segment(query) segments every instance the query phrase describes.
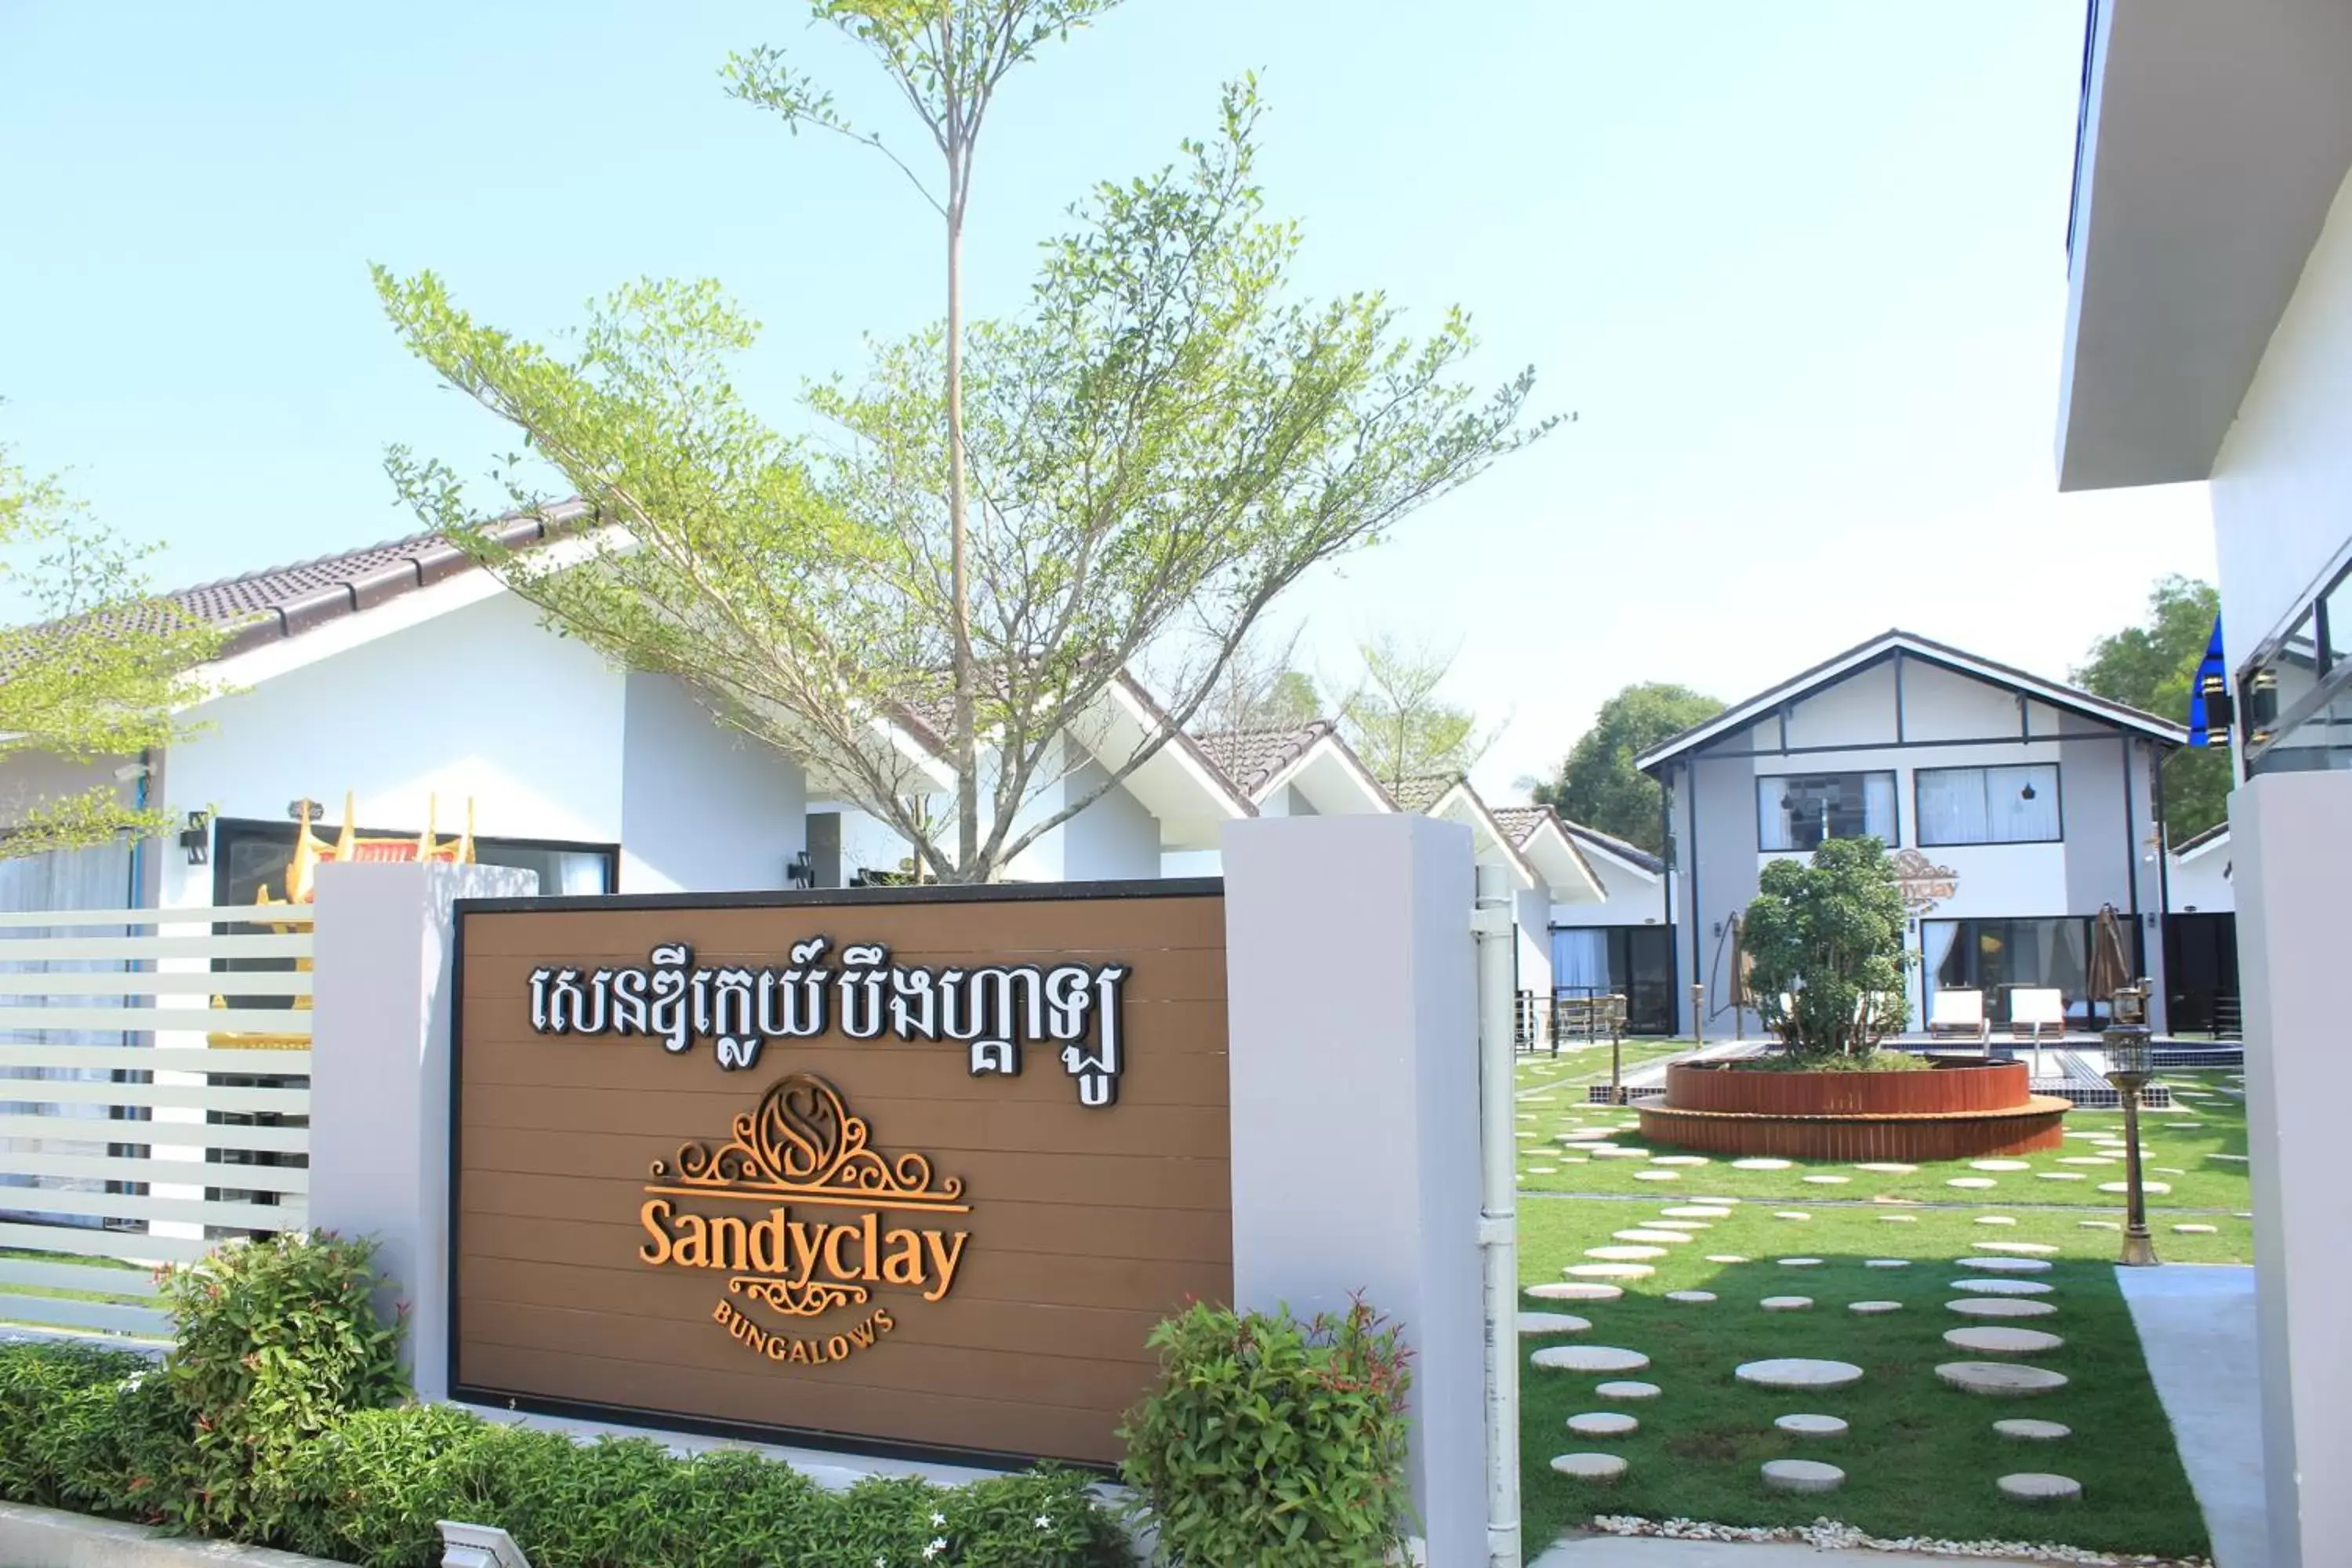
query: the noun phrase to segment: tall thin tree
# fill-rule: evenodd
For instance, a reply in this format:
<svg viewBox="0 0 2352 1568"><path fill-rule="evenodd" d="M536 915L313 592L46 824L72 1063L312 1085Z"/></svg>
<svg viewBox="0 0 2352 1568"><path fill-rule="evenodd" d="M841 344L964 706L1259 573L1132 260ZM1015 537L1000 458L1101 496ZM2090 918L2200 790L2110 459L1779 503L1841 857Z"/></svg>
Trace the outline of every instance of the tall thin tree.
<svg viewBox="0 0 2352 1568"><path fill-rule="evenodd" d="M783 50L770 45L730 57L725 73L734 97L777 112L796 132L803 125L829 131L882 153L904 174L943 220L945 245L946 322L944 346L951 583L952 766L965 782L977 776L975 671L971 631L967 468L964 423L961 247L977 147L985 120L1004 78L1050 39L1062 38L1113 8L1120 0L808 0L812 12L864 46L898 88L930 136L943 164L942 188L936 190L874 132L855 126L811 77L792 68ZM980 844L979 791L960 788L957 828L960 862L972 863Z"/></svg>

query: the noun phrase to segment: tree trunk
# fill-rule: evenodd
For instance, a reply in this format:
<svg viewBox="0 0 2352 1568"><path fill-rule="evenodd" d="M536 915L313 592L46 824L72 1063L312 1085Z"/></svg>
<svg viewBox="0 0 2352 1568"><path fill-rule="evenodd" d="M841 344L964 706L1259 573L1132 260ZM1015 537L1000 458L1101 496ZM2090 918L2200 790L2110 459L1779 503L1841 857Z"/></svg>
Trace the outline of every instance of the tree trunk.
<svg viewBox="0 0 2352 1568"><path fill-rule="evenodd" d="M947 235L947 334L945 375L949 454L949 498L951 536L952 653L954 694L951 744L957 784L958 875L964 881L987 880L979 867L979 784L976 763L973 664L970 631L967 550L967 500L962 384L961 246L964 212L963 140L966 133L952 79L946 96ZM940 21L941 61L953 59L952 10L943 3Z"/></svg>

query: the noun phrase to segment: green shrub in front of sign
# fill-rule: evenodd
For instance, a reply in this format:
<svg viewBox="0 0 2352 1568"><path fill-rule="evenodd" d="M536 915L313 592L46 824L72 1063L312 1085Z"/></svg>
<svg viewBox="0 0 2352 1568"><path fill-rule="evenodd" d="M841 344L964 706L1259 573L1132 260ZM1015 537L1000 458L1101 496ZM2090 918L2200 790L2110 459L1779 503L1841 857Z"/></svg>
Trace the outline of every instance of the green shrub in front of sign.
<svg viewBox="0 0 2352 1568"><path fill-rule="evenodd" d="M436 1521L453 1518L507 1528L538 1568L835 1568L880 1563L890 1568L1126 1568L1132 1557L1123 1530L1095 1500L1089 1476L1048 1468L945 1489L913 1479L871 1479L844 1492L828 1492L794 1469L740 1449L678 1458L648 1438L576 1443L562 1435L489 1421L455 1406L410 1405L354 1412L301 1440L269 1449L267 1473L247 1479L247 1493L275 1499L271 1526L226 1528L197 1492L200 1472L171 1381L144 1356L75 1344L26 1342L0 1345L0 1499L184 1527L192 1520L214 1533L371 1568L433 1568L442 1556Z"/></svg>
<svg viewBox="0 0 2352 1568"><path fill-rule="evenodd" d="M1167 1561L1192 1568L1381 1568L1402 1545L1412 1515L1405 1474L1409 1356L1396 1331L1360 1300L1349 1311L1301 1322L1288 1314L1242 1314L1202 1303L1159 1326L1149 1342L1162 1354L1160 1384L1131 1414L1122 1434L1129 1447L1123 1469Z"/></svg>

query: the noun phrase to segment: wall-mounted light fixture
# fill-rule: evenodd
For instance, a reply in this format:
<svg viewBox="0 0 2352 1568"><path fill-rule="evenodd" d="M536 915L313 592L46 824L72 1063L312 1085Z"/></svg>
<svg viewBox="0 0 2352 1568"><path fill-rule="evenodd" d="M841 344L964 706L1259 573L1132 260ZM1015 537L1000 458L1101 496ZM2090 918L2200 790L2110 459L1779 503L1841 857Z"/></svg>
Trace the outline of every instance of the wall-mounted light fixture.
<svg viewBox="0 0 2352 1568"><path fill-rule="evenodd" d="M289 803L287 807L287 815L289 820L303 824L316 823L323 818L324 807L320 802L305 798Z"/></svg>
<svg viewBox="0 0 2352 1568"><path fill-rule="evenodd" d="M210 839L210 813L201 810L191 810L186 815L184 826L178 836L178 843L184 852L188 865L198 866L208 864Z"/></svg>
<svg viewBox="0 0 2352 1568"><path fill-rule="evenodd" d="M788 886L797 889L814 889L814 871L810 853L804 849L794 854L788 861L786 870Z"/></svg>

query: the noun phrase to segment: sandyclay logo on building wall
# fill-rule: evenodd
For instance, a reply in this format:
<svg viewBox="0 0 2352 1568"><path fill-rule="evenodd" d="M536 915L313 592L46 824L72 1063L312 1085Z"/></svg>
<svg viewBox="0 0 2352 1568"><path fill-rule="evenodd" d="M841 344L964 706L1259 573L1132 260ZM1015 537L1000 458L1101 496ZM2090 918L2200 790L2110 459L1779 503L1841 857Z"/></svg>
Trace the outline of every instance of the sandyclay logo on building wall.
<svg viewBox="0 0 2352 1568"><path fill-rule="evenodd" d="M1116 1463L1119 1421L1157 1375L1152 1328L1192 1300L1230 1300L1233 1249L1223 903L1216 883L1101 885L460 901L452 1060L449 1388L472 1402L755 1438L970 1458Z"/></svg>
<svg viewBox="0 0 2352 1568"><path fill-rule="evenodd" d="M901 1290L935 1304L950 1291L971 1233L949 1226L970 1210L959 1178L935 1179L930 1161L918 1153L889 1157L869 1146L869 1124L850 1112L834 1086L813 1075L794 1074L773 1084L754 1110L736 1117L732 1139L720 1146L687 1143L671 1159L653 1161L638 1220L649 1237L637 1255L647 1266L707 1270L724 1278L726 1293L787 1319L814 1319L844 1306L867 1307L884 1289ZM871 1347L898 1326L887 1306L877 1306L854 1325L817 1339L766 1327L722 1296L711 1315L739 1343L775 1363L822 1366ZM765 1213L709 1213L712 1203L760 1205ZM907 1216L946 1216L946 1225L907 1224Z"/></svg>

